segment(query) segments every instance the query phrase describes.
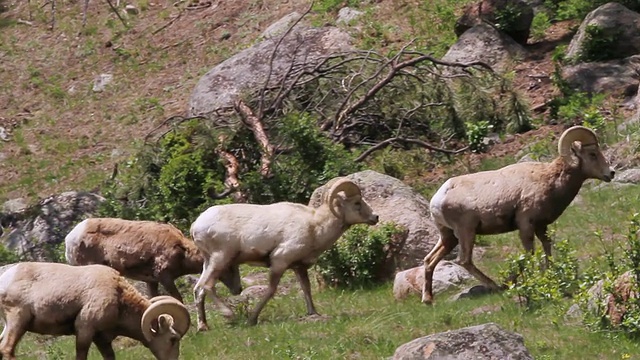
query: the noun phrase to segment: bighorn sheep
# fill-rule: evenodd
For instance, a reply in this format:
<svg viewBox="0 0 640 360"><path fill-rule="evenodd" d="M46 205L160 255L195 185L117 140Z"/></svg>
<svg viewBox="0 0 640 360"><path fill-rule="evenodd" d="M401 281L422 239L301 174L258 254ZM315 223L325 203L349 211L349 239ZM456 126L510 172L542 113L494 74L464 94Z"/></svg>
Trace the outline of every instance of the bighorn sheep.
<svg viewBox="0 0 640 360"><path fill-rule="evenodd" d="M0 315L5 325L0 342L0 358L15 359L15 348L26 331L57 336L76 335L76 360L86 359L92 342L96 345L104 359L115 359L112 341L118 336L125 336L139 341L153 353L156 359L178 359L180 341L190 327L189 313L185 306L172 297L165 296L149 300L144 297L115 270L103 265L71 266L66 264L35 262L23 262L4 268L0 279Z"/></svg>
<svg viewBox="0 0 640 360"><path fill-rule="evenodd" d="M115 218L89 218L79 223L65 238L65 254L67 262L72 265L104 264L117 270L125 277L146 282L151 297L158 296L158 282L174 297L182 302L182 297L175 285L174 280L182 275L201 273L203 266L203 257L192 241L184 236L180 230L170 224L148 221L134 221ZM229 269L220 280L234 293L238 294L241 290L239 281L235 284L231 283L232 271L238 271L237 266Z"/></svg>
<svg viewBox="0 0 640 360"><path fill-rule="evenodd" d="M581 126L575 126L566 130L560 138L558 146L559 157L549 163L526 162L514 164L495 170L457 176L446 181L434 195L430 204L431 215L440 233L439 241L424 259L425 279L422 295L422 303L431 303L433 299L432 288L433 272L438 262L459 244L460 248L458 262L476 278L491 289L498 290L499 286L472 263L472 252L476 234L498 234L518 230L525 251L534 252L534 233L541 242L547 258L551 256L551 242L547 234L547 226L556 220L576 196L585 180L592 178L610 182L615 173L601 152L595 132Z"/></svg>
<svg viewBox="0 0 640 360"><path fill-rule="evenodd" d="M215 288L215 282L228 267L243 263L269 267L269 284L267 292L249 315L248 324L255 325L262 309L275 293L282 275L288 269L293 269L301 286L309 316L317 314L311 295L308 268L315 263L320 254L330 248L351 225L362 223L373 225L378 222L378 217L362 198L360 187L346 178L333 179L323 198L323 204L317 208L295 203L283 202L268 205L238 204L219 205L211 207L201 214L193 223L190 230L192 238L205 257L205 265L201 276L194 288L194 296L197 302L198 330L203 331L208 329L204 308L205 292L210 295L215 306L227 317L233 316L233 312L218 298Z"/></svg>

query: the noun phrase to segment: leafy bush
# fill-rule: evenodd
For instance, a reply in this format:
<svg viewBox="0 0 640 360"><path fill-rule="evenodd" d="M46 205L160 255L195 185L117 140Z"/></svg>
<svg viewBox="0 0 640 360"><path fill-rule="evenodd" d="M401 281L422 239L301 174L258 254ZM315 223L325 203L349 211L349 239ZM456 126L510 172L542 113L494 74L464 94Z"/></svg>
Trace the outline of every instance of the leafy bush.
<svg viewBox="0 0 640 360"><path fill-rule="evenodd" d="M544 39L546 34L546 30L551 26L551 23L548 15L545 12L541 11L536 13L532 21L531 30L531 35L532 39L538 41Z"/></svg>
<svg viewBox="0 0 640 360"><path fill-rule="evenodd" d="M632 214L626 236L626 243L621 258L617 259L613 251L607 249L604 255L606 270L598 269L592 270L593 275L581 285L580 305L585 311L585 323L593 328L610 330L612 329L621 330L626 334L633 337L640 337L640 301L637 296L640 292L640 213ZM588 290L599 281L603 282L602 288L603 295L614 294L614 304L621 312L620 324L613 322L607 311L607 304L597 303ZM630 272L628 287L626 294L636 294L626 297L619 293L616 283L626 272Z"/></svg>
<svg viewBox="0 0 640 360"><path fill-rule="evenodd" d="M609 0L546 0L544 4L546 8L552 11L555 15L555 20L561 20L576 19L581 20L591 11L607 3L612 2ZM634 11L640 11L640 3L636 0L618 0L617 2Z"/></svg>
<svg viewBox="0 0 640 360"><path fill-rule="evenodd" d="M519 6L514 3L508 2L503 8L496 10L495 15L495 27L498 29L507 33L516 29L519 23L519 18L522 14L521 10L521 6Z"/></svg>
<svg viewBox="0 0 640 360"><path fill-rule="evenodd" d="M549 266L545 270L546 262L546 257L540 248L533 255L528 253L509 257L507 270L503 274L506 278L513 274L518 275L510 285L507 291L509 296L517 296L528 309L536 309L550 303L558 303L565 297L574 294L579 287L578 261L567 240L555 242L552 256L549 260Z"/></svg>
<svg viewBox="0 0 640 360"><path fill-rule="evenodd" d="M486 149L486 145L484 142L485 137L489 134L493 127L488 121L479 121L474 123L468 122L465 124L470 148L473 152L482 152Z"/></svg>
<svg viewBox="0 0 640 360"><path fill-rule="evenodd" d="M406 236L405 230L394 223L388 222L375 227L371 227L363 224L352 226L337 242L334 246L321 255L315 267L323 282L331 286L347 288L354 288L370 286L384 279L381 276L386 270L393 245L397 243L397 237Z"/></svg>
<svg viewBox="0 0 640 360"><path fill-rule="evenodd" d="M361 166L353 161L354 155L341 145L333 143L320 132L314 119L306 114L292 113L283 118L277 127L278 137L271 140L291 150L284 154L280 154L272 160L272 176L266 178L260 174L260 162L261 150L252 138L251 132L243 127L233 133L215 128L210 124L200 120L191 120L175 126L156 142L144 144L133 158L121 165L118 176L104 187L103 194L106 199L100 210L100 216L113 216L128 219L143 219L170 222L185 231L196 217L209 206L231 202L231 198L217 198L217 194L223 193L226 170L223 161L217 156L217 150L221 145L240 155L241 189L250 203L271 203L281 201L306 202L315 189L334 177L358 171Z"/></svg>

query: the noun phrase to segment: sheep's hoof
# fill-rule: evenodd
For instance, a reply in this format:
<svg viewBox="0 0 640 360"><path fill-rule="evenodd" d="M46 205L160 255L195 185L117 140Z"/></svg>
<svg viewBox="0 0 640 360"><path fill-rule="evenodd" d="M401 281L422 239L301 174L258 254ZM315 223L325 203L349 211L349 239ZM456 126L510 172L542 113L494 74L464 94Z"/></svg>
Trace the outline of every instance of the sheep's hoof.
<svg viewBox="0 0 640 360"><path fill-rule="evenodd" d="M249 326L253 326L257 325L257 318L248 318L247 323Z"/></svg>
<svg viewBox="0 0 640 360"><path fill-rule="evenodd" d="M426 305L433 305L433 300L432 296L423 296L421 302Z"/></svg>
<svg viewBox="0 0 640 360"><path fill-rule="evenodd" d="M198 325L198 332L203 332L208 331L210 330L207 324L202 323Z"/></svg>

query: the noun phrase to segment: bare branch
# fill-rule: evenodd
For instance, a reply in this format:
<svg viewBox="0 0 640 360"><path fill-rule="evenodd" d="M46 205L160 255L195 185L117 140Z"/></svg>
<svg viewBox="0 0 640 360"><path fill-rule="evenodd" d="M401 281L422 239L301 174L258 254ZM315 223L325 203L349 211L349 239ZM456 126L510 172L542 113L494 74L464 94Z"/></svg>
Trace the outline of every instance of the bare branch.
<svg viewBox="0 0 640 360"><path fill-rule="evenodd" d="M437 147L418 139L409 139L401 137L393 137L385 140L373 146L365 151L355 159L355 162L361 162L375 151L382 149L394 143L402 143L413 144L418 145L429 150L443 153L451 155L455 155L463 152L468 150L468 146L461 149L455 150L450 150Z"/></svg>
<svg viewBox="0 0 640 360"><path fill-rule="evenodd" d="M217 138L220 142L220 146L216 149L216 153L225 161L226 175L225 184L226 190L219 194L215 194L213 191L209 191L209 196L215 199L220 199L228 196L233 193L234 201L243 203L248 201L246 195L238 190L240 187L240 183L238 177L240 166L236 157L231 153L222 148L222 144L225 139L225 135L221 135Z"/></svg>
<svg viewBox="0 0 640 360"><path fill-rule="evenodd" d="M266 78L264 85L260 91L259 98L259 104L258 115L262 116L264 109L264 93L265 93L272 76L273 70L273 66L277 51L283 40L304 17L309 14L313 7L315 1L311 1L311 2L307 10L297 19L287 29L278 40L274 48L269 60L269 71Z"/></svg>

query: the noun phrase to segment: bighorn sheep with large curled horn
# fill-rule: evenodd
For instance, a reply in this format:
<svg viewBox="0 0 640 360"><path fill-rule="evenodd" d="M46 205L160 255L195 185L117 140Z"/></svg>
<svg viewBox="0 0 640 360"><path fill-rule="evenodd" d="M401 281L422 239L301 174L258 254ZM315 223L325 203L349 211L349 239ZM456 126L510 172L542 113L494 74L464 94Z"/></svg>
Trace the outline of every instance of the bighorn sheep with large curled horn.
<svg viewBox="0 0 640 360"><path fill-rule="evenodd" d="M76 335L76 360L86 360L90 347L93 342L104 359L115 359L112 341L118 336L125 336L139 341L152 352L157 360L178 360L180 341L190 327L190 314L183 304L168 296L147 299L113 269L103 265L74 266L56 263L24 262L0 268L0 316L5 325L0 342L0 359L15 359L15 347L26 332L58 336L67 335Z"/></svg>
<svg viewBox="0 0 640 360"><path fill-rule="evenodd" d="M558 146L559 157L549 163L526 162L514 164L495 170L463 175L451 178L442 185L432 198L430 204L431 215L440 233L439 240L425 258L425 280L422 295L422 303L432 303L432 279L434 270L439 261L460 244L458 262L477 279L491 289L496 290L500 288L495 282L479 270L472 262L472 253L476 234L499 234L517 230L525 251L534 252L534 233L541 242L546 256L551 257L551 242L547 234L547 227L559 217L576 196L585 180L592 178L610 182L615 173L601 152L597 138L593 130L580 126L575 126L566 130L560 138Z"/></svg>
<svg viewBox="0 0 640 360"><path fill-rule="evenodd" d="M191 225L191 236L204 256L205 261L203 272L194 288L194 296L197 302L198 330L208 330L204 309L205 294L209 293L215 306L227 317L233 317L233 311L219 299L215 290L215 282L228 267L243 263L268 267L270 271L268 291L249 315L248 324L255 325L262 309L275 293L282 275L288 269L293 269L300 283L309 315L317 314L312 300L308 270L325 250L329 249L351 225L362 223L373 225L378 222L378 217L362 198L361 189L354 183L344 177L331 182L330 187L323 199L323 204L317 208L294 203L283 202L266 205L244 204L233 204L213 206L201 214Z"/></svg>
<svg viewBox="0 0 640 360"><path fill-rule="evenodd" d="M67 262L72 265L81 265L100 264L112 267L128 278L146 282L151 297L157 296L159 282L175 298L182 302L183 299L175 284L175 279L187 274L196 274L202 272L203 258L197 247L177 228L170 224L152 221L138 221L115 218L88 218L76 225L65 238L65 254ZM237 266L229 269L220 279L235 295L242 291L240 282L232 283L233 272L238 270Z"/></svg>

